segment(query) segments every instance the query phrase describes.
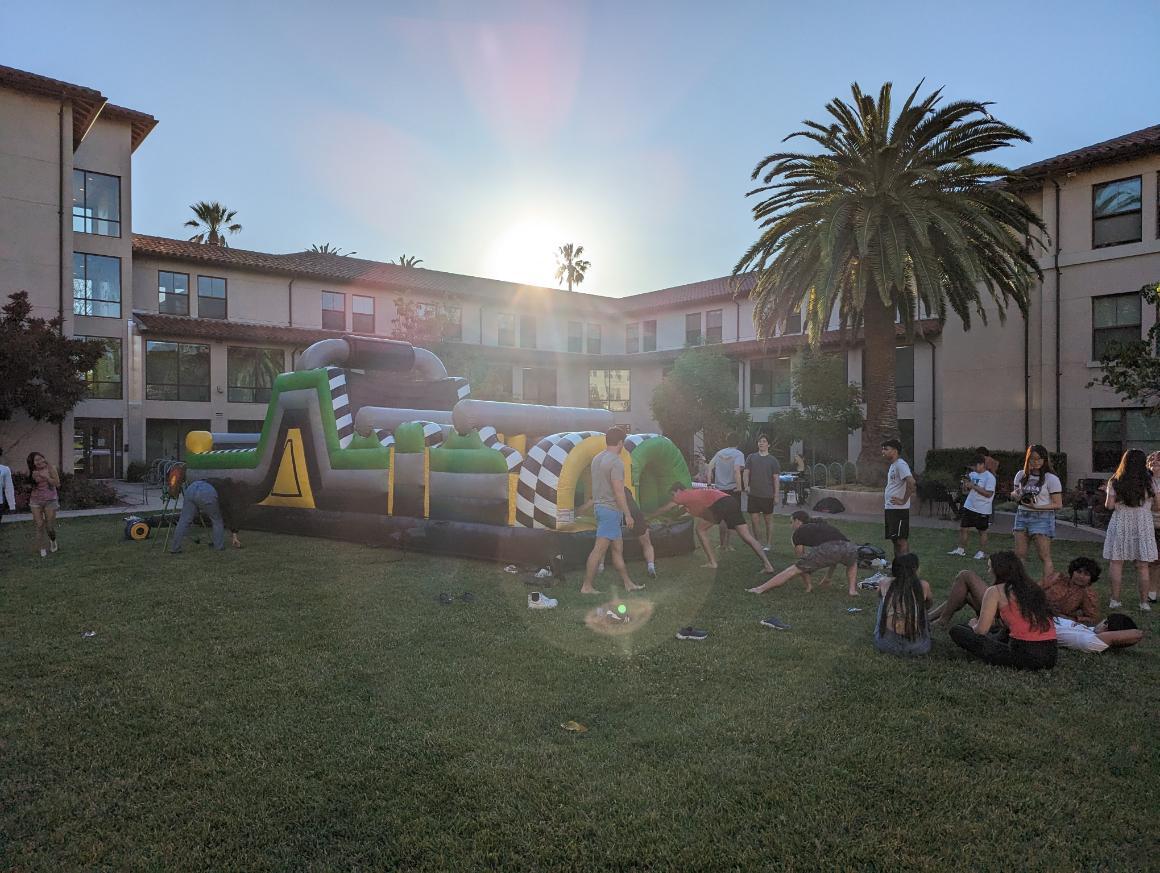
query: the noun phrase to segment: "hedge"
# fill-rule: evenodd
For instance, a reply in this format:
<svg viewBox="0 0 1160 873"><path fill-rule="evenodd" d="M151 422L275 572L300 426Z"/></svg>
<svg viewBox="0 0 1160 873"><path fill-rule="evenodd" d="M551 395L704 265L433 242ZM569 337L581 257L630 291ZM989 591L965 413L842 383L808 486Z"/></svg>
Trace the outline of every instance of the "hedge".
<svg viewBox="0 0 1160 873"><path fill-rule="evenodd" d="M925 454L925 476L937 471L951 474L956 483L967 467L971 465L976 454L975 447L932 449ZM1023 467L1025 450L991 450L989 454L999 462L999 471L998 478L1001 484L1012 484L1016 472ZM1066 490L1069 486L1066 453L1049 453L1052 467Z"/></svg>

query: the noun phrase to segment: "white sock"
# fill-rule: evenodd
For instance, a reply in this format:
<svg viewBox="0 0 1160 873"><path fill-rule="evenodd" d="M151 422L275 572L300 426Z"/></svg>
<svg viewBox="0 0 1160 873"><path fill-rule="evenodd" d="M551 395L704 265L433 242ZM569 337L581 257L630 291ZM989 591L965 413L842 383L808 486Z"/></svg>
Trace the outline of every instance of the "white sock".
<svg viewBox="0 0 1160 873"><path fill-rule="evenodd" d="M655 572L655 563L653 562L648 562L647 567L650 570L654 570Z"/></svg>

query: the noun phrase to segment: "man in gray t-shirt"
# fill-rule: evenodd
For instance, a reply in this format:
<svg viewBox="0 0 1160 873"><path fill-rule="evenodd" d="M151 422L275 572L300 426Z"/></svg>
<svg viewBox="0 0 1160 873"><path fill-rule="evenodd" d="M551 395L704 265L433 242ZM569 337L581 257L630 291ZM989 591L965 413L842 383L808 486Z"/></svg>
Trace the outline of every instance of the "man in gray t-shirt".
<svg viewBox="0 0 1160 873"><path fill-rule="evenodd" d="M729 445L717 452L709 463L710 471L710 481L713 487L731 496L736 497L740 506L743 470L745 462L744 454L737 448L736 439L731 438ZM720 545L723 550L729 546L729 528L722 523L720 527Z"/></svg>
<svg viewBox="0 0 1160 873"><path fill-rule="evenodd" d="M751 519L751 528L756 536L763 541L767 551L772 549L772 515L775 511L779 489L780 465L776 457L769 453L769 438L762 433L757 440L758 451L749 455L746 459L743 478L748 499L748 509ZM760 518L761 525L756 524Z"/></svg>
<svg viewBox="0 0 1160 873"><path fill-rule="evenodd" d="M594 546L587 560L585 577L580 592L584 594L598 593L592 583L606 553L611 549L613 565L619 574L627 592L642 589L630 580L623 557L622 524L634 529L636 523L629 511L625 497L625 466L621 456L626 435L621 428L613 428L605 435L606 448L591 461L592 495L597 526Z"/></svg>
<svg viewBox="0 0 1160 873"><path fill-rule="evenodd" d="M623 483L625 479L625 466L620 457L607 451L602 451L591 462L592 496L595 505L604 506L616 511L621 511L612 488L613 479Z"/></svg>

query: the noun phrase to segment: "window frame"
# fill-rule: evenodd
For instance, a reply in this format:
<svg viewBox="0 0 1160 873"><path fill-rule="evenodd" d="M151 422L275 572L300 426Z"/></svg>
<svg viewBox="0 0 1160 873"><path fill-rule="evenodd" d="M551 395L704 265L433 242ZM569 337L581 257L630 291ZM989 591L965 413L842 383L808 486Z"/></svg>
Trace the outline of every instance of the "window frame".
<svg viewBox="0 0 1160 873"><path fill-rule="evenodd" d="M97 318L109 318L120 319L123 313L124 299L124 282L122 258L115 256L73 251L73 312L74 316ZM117 298L116 302L117 311L116 315L101 315L77 310L78 303L112 305L112 301L97 299L89 295L78 298L76 294L77 290L77 256L83 259L84 276L80 281L88 286L90 282L88 277L89 269L89 258L101 258L117 262ZM85 291L92 291L87 286Z"/></svg>
<svg viewBox="0 0 1160 873"><path fill-rule="evenodd" d="M585 341L584 322L567 321L567 351L570 353L583 354L585 350ZM573 328L578 328L578 330L574 335Z"/></svg>
<svg viewBox="0 0 1160 873"><path fill-rule="evenodd" d="M121 338L115 337L88 335L75 335L74 338L79 340L100 341L104 343L107 349L114 344L116 348L116 361L117 377L116 381L107 379L97 380L93 377L100 362L95 363L93 368L83 373L88 392L85 399L102 400L124 400L123 344ZM93 385L116 385L116 396L97 393L93 393Z"/></svg>
<svg viewBox="0 0 1160 873"><path fill-rule="evenodd" d="M640 328L641 326L639 322L634 322L625 324L625 350L627 354L634 354L640 352Z"/></svg>
<svg viewBox="0 0 1160 873"><path fill-rule="evenodd" d="M631 412L631 369L622 367L604 368L594 368L590 367L588 371L588 380L589 408L602 408L612 412ZM626 373L624 383L627 389L627 396L623 399L612 400L611 395L612 373ZM604 398L593 397L593 379L595 375L600 373L604 374L603 380Z"/></svg>
<svg viewBox="0 0 1160 873"><path fill-rule="evenodd" d="M1090 361L1096 362L1100 360L1108 343L1123 340L1103 340L1104 349L1097 353L1097 331L1107 332L1130 329L1134 327L1135 333L1133 341L1142 341L1143 313L1143 301L1138 290L1137 291L1098 295L1091 296L1091 306ZM1127 299L1135 297L1139 310L1139 317L1135 325L1123 325L1117 324L1110 327L1096 328L1096 311L1097 301L1105 301L1115 299Z"/></svg>
<svg viewBox="0 0 1160 873"><path fill-rule="evenodd" d="M270 378L268 386L258 384L260 377L266 372L258 365L256 355L252 360L255 369L255 384L247 386L234 383L235 376L240 373L240 369L235 369L233 360L235 352L260 353L267 354L274 351L282 359L278 372L285 372L285 351L277 347L227 346L227 374L226 381L227 403L268 404L271 398L274 378ZM252 392L252 399L239 399L235 396L234 391L241 392L247 391Z"/></svg>
<svg viewBox="0 0 1160 873"><path fill-rule="evenodd" d="M792 385L792 359L790 355L780 355L776 356L765 356L750 360L749 386L748 395L750 408L765 408L780 409L789 408L793 404ZM768 388L759 395L754 391L755 381L753 373L755 366L767 361L777 362L780 369L780 362L784 362L785 374L782 390L775 391L775 386L779 383L771 376ZM776 370L767 370L759 367L758 372L765 372L776 373ZM785 403L776 402L784 397ZM761 402L766 400L770 402Z"/></svg>
<svg viewBox="0 0 1160 873"><path fill-rule="evenodd" d="M497 346L508 348L516 348L518 339L517 332L518 322L514 313L497 313ZM509 337L509 342L504 342L505 334Z"/></svg>
<svg viewBox="0 0 1160 873"><path fill-rule="evenodd" d="M212 381L212 369L211 348L208 343L186 343L175 340L147 340L145 348L145 399L149 401L176 402L207 402L211 401ZM177 355L176 374L177 381L173 383L152 381L150 377L150 346L162 344L175 346ZM203 349L206 359L206 381L204 385L183 380L183 351L187 348ZM160 389L173 387L177 396L173 397L161 396L151 396L150 389ZM204 388L205 397L190 397L182 396L182 388L200 389Z"/></svg>
<svg viewBox="0 0 1160 873"><path fill-rule="evenodd" d="M685 313L685 347L704 345L703 320L703 312ZM690 333L690 319L696 318L697 326L695 333Z"/></svg>
<svg viewBox="0 0 1160 873"><path fill-rule="evenodd" d="M537 349L537 327L535 315L519 314L519 331L518 340L520 348L529 349Z"/></svg>
<svg viewBox="0 0 1160 873"><path fill-rule="evenodd" d="M916 385L915 370L914 345L908 346L895 346L895 380L896 402L915 402ZM906 386L899 380L899 352L908 349L910 353L910 384ZM901 388L904 387L909 387L909 397L907 398L902 395Z"/></svg>
<svg viewBox="0 0 1160 873"><path fill-rule="evenodd" d="M783 329L782 335L800 335L803 331L801 304L799 303L787 316Z"/></svg>
<svg viewBox="0 0 1160 873"><path fill-rule="evenodd" d="M1138 413L1148 421L1147 410L1143 407L1092 407L1091 412L1091 452L1090 459L1092 471L1098 473L1109 473L1114 472L1124 452L1129 448L1141 448L1146 452L1160 450L1160 439L1153 441L1130 440L1128 430L1129 413ZM1115 413L1119 420L1117 448L1107 464L1102 467L1097 461L1097 445L1111 445L1111 440L1096 440L1097 414ZM1110 422L1112 419L1105 418L1104 423Z"/></svg>
<svg viewBox="0 0 1160 873"><path fill-rule="evenodd" d="M207 318L217 320L229 320L229 308L228 279L225 277L197 274L198 319ZM223 294L220 298L213 295L202 295L202 282L203 278L211 283L218 281L222 281ZM203 310L203 300L216 301L220 300L223 308L223 315L206 314Z"/></svg>
<svg viewBox="0 0 1160 873"><path fill-rule="evenodd" d="M376 302L375 297L368 295L351 294L351 330L353 333L370 334L375 334L375 327L377 314L376 309ZM361 313L357 311L357 301L362 300L370 301L370 313ZM369 317L370 323L370 329L360 328L358 319L365 319Z"/></svg>
<svg viewBox="0 0 1160 873"><path fill-rule="evenodd" d="M1090 214L1092 228L1091 233L1092 249L1100 249L1121 245L1141 242L1143 238L1143 226L1142 222L1143 206L1143 180L1142 173L1130 176L1098 183L1093 183L1091 196L1092 200ZM1137 209L1127 210L1097 217L1095 211L1097 196L1097 191L1105 187L1137 179L1140 187L1139 202L1141 206ZM1135 239L1129 239L1100 243L1096 243L1096 222L1138 213L1140 224L1139 233Z"/></svg>
<svg viewBox="0 0 1160 873"><path fill-rule="evenodd" d="M167 270L158 270L157 288L158 298L158 313L162 314L186 317L190 316L190 274ZM185 277L185 293L181 294L175 291L162 292L162 278L163 274L173 277L181 276ZM167 301L163 300L163 294L173 298L179 298L184 297L184 312L176 312L168 311L163 307Z"/></svg>
<svg viewBox="0 0 1160 873"><path fill-rule="evenodd" d="M321 325L322 329L343 332L347 331L347 305L345 292L335 292L327 290L322 290L320 301ZM337 313L341 312L341 327L336 328L332 326L327 326L326 321L326 312ZM341 310L327 307L327 302L328 298L340 298L342 303Z"/></svg>
<svg viewBox="0 0 1160 873"><path fill-rule="evenodd" d="M651 352L657 350L657 319L641 321L641 352ZM649 341L648 341L651 335L651 346ZM651 331L647 328L651 325Z"/></svg>
<svg viewBox="0 0 1160 873"><path fill-rule="evenodd" d="M122 176L88 170L73 166L73 202L71 215L72 221L72 232L87 235L100 236L108 238L122 238ZM116 180L117 201L116 203L117 219L104 219L92 218L84 214L87 206L89 188L87 176L97 176ZM78 219L83 223L90 223L103 222L116 225L116 234L106 234L86 229L78 230L76 226ZM77 189L75 175L80 172L86 178L82 179L85 203L81 206L82 214L78 217L76 199Z"/></svg>
<svg viewBox="0 0 1160 873"><path fill-rule="evenodd" d="M723 308L705 311L705 326L704 345L722 344L723 340ZM710 325L711 317L716 315L718 323L716 326ZM713 331L716 331L716 340L714 337Z"/></svg>
<svg viewBox="0 0 1160 873"><path fill-rule="evenodd" d="M586 350L588 354L598 355L602 354L602 325L594 323L586 323Z"/></svg>

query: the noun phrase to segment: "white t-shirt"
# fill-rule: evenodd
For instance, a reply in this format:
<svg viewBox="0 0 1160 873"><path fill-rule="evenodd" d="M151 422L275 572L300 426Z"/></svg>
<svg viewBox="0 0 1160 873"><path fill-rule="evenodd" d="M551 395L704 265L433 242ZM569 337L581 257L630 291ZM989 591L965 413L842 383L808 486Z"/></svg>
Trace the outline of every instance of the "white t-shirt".
<svg viewBox="0 0 1160 873"><path fill-rule="evenodd" d="M0 506L6 504L9 509L14 510L16 509L12 475L9 467L0 463Z"/></svg>
<svg viewBox="0 0 1160 873"><path fill-rule="evenodd" d="M884 504L886 509L910 509L910 500L900 504L892 504L891 499L895 497L906 497L906 479L912 476L912 472L905 460L900 457L889 466L884 496Z"/></svg>
<svg viewBox="0 0 1160 873"><path fill-rule="evenodd" d="M964 507L973 512L983 515L991 515L995 490L997 486L995 475L988 471L981 473L973 472L969 473L970 481L984 490L992 492L992 497L987 498L973 490L969 491L964 501Z"/></svg>
<svg viewBox="0 0 1160 873"><path fill-rule="evenodd" d="M739 449L734 447L721 449L713 458L710 464L714 484L718 489L727 491L740 490L741 484L736 473L735 467L744 468L745 462L745 457Z"/></svg>
<svg viewBox="0 0 1160 873"><path fill-rule="evenodd" d="M1034 506L1047 509L1052 503L1052 495L1062 493L1063 489L1059 478L1053 473L1041 474L1031 474L1024 486L1024 473L1021 469L1014 476L1014 488L1020 495L1035 494Z"/></svg>

